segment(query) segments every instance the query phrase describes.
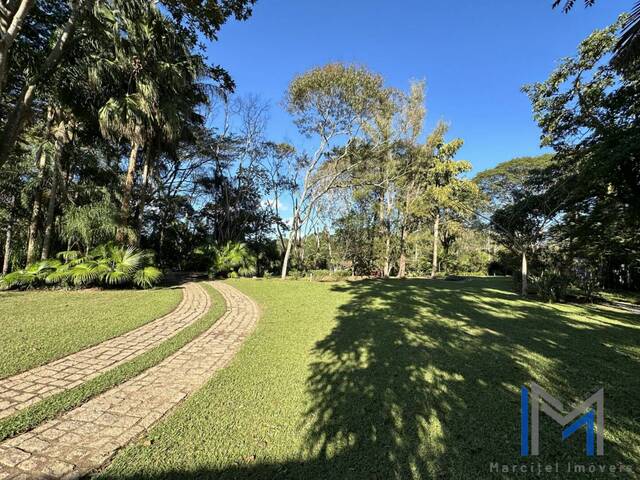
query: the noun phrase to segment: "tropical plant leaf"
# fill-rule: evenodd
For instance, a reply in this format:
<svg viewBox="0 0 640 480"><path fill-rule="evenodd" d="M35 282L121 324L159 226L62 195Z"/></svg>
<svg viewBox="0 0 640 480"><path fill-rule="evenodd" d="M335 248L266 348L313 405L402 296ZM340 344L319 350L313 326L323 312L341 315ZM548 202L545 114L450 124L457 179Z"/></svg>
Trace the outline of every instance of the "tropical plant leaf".
<svg viewBox="0 0 640 480"><path fill-rule="evenodd" d="M161 271L157 268L152 266L148 266L139 270L135 273L133 281L136 286L143 288L149 288L153 286L159 282L163 275Z"/></svg>
<svg viewBox="0 0 640 480"><path fill-rule="evenodd" d="M118 285L126 283L130 280L130 275L120 270L112 270L105 273L102 278L103 278L105 282L109 285Z"/></svg>

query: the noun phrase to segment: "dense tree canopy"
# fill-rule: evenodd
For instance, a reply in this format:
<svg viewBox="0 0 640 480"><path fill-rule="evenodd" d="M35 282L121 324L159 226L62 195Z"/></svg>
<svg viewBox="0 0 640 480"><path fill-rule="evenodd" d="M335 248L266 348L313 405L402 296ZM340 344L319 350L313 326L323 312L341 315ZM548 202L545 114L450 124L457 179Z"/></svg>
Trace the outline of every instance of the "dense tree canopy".
<svg viewBox="0 0 640 480"><path fill-rule="evenodd" d="M270 105L255 96L237 96L229 73L205 57L198 38L215 39L227 18L246 19L252 12L253 0L150 1L146 0L72 0L65 2L20 0L12 3L2 17L0 51L0 229L3 233L3 273L18 272L13 277L43 279L32 272L67 276L77 262L83 268L103 268L102 253L134 250L164 269L209 271L213 275L307 275L434 276L450 274L515 273L523 293L547 291L559 299L570 284L584 291L605 287L639 288L640 204L638 59L632 55L621 56L621 41L628 42L637 14L622 17L615 25L592 34L580 44L577 56L563 59L547 80L526 86L548 155L514 158L469 178L471 163L458 157L464 140L448 136L448 123L441 121L426 133L425 81L412 81L406 90L388 86L382 76L362 66L334 63L315 67L294 77L285 91L284 107L304 140L291 144L266 137ZM88 276L77 270L81 278L104 279L104 272L96 270ZM570 11L576 2L555 2Z"/></svg>

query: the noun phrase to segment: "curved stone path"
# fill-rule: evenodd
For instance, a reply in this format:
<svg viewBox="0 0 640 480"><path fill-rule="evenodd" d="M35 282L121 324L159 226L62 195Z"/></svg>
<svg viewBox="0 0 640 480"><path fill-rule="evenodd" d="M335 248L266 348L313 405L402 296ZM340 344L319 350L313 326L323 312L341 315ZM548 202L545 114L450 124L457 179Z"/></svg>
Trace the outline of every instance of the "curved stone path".
<svg viewBox="0 0 640 480"><path fill-rule="evenodd" d="M0 479L68 479L81 477L103 466L119 449L144 432L191 393L203 385L214 373L227 365L254 327L259 317L259 310L254 301L229 285L213 282L213 286L222 294L227 305L227 311L209 330L155 367L54 420L48 422L31 431L0 444Z"/></svg>
<svg viewBox="0 0 640 480"><path fill-rule="evenodd" d="M155 347L195 321L209 310L211 300L203 287L194 283L187 283L183 290L183 299L173 311L138 328L89 348L19 374L0 380L0 419L7 417L50 396L75 387Z"/></svg>

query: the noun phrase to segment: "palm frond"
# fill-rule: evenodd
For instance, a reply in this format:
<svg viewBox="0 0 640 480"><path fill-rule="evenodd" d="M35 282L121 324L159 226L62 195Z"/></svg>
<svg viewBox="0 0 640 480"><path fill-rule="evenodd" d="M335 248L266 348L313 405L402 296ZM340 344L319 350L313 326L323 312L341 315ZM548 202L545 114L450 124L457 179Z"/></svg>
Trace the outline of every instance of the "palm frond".
<svg viewBox="0 0 640 480"><path fill-rule="evenodd" d="M102 278L108 285L118 285L123 284L128 282L130 278L130 275L120 270L110 270L105 272Z"/></svg>
<svg viewBox="0 0 640 480"><path fill-rule="evenodd" d="M81 252L74 250L70 250L66 251L62 251L57 253L56 257L63 260L66 263L76 260L81 256Z"/></svg>
<svg viewBox="0 0 640 480"><path fill-rule="evenodd" d="M622 33L615 48L613 61L617 65L624 68L636 62L640 56L640 1L638 1L625 22Z"/></svg>
<svg viewBox="0 0 640 480"><path fill-rule="evenodd" d="M148 266L139 270L135 273L133 281L136 286L143 288L149 288L153 286L159 282L163 275L161 271L157 268L152 266Z"/></svg>

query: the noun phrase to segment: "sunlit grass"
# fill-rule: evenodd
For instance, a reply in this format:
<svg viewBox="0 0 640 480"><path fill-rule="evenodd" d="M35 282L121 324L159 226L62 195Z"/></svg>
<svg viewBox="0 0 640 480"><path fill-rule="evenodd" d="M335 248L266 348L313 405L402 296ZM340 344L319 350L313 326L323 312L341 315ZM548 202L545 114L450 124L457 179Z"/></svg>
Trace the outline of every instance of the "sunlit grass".
<svg viewBox="0 0 640 480"><path fill-rule="evenodd" d="M31 429L45 421L53 418L84 403L90 399L136 376L161 362L210 328L226 310L226 305L223 297L209 284L203 285L211 299L211 307L208 312L170 338L146 352L76 387L49 397L25 409L14 415L0 420L0 440L10 437Z"/></svg>
<svg viewBox="0 0 640 480"><path fill-rule="evenodd" d="M136 328L167 313L176 307L182 298L180 289L163 288L155 290L124 290L44 291L0 292L0 378L7 377L83 349Z"/></svg>
<svg viewBox="0 0 640 480"><path fill-rule="evenodd" d="M230 478L345 479L439 478L470 479L491 478L489 462L519 464L519 388L533 380L570 405L601 387L605 386L606 456L596 461L640 467L638 414L639 366L640 316L599 307L549 304L523 299L512 293L507 279L475 279L463 282L417 280L397 281L367 281L339 284L270 280L235 280L230 282L258 301L264 312L258 327L230 367L218 375L139 443L121 452L103 478ZM561 443L559 426L542 416L541 421L541 455L535 462L587 462L584 433L580 432Z"/></svg>

